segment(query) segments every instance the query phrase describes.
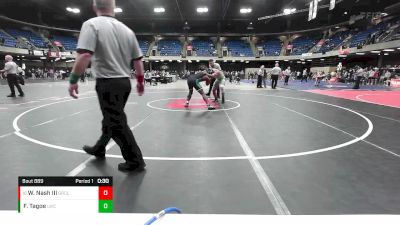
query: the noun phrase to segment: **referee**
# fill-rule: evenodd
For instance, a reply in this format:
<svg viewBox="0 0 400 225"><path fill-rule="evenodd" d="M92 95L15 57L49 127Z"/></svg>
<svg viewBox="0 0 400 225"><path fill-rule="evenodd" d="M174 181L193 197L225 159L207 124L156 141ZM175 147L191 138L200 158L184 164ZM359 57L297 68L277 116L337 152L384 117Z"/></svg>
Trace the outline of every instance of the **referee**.
<svg viewBox="0 0 400 225"><path fill-rule="evenodd" d="M96 90L101 110L103 115L102 126L102 135L93 147L85 146L82 149L88 154L93 155L97 158L105 158L106 147L111 138L119 145L125 162L118 165L119 171L143 171L146 165L140 149L136 142L132 132L128 126L127 119L124 109L131 91L130 75L132 59L137 77L137 91L140 96L144 93L144 75L143 64L141 60L142 54L134 32L114 17L115 0L93 0L93 8L98 16L83 23L80 34L77 47L77 58L70 77L70 82L69 93L74 98L78 98L78 80L91 61L91 70L96 80Z"/></svg>
<svg viewBox="0 0 400 225"><path fill-rule="evenodd" d="M7 81L11 92L12 93L6 97L16 97L15 93L15 89L14 86L16 87L19 93L19 96L22 97L24 96L24 91L23 93L21 86L19 85L18 78L18 74L17 76L18 70L18 65L14 62L13 61L13 57L9 55L6 55L5 58L5 66L3 70L0 70L0 73L6 73Z"/></svg>
<svg viewBox="0 0 400 225"><path fill-rule="evenodd" d="M277 64L276 62L275 67L272 68L271 73L271 78L272 82L271 85L272 89L276 89L279 77L282 73L282 69L280 68L278 62Z"/></svg>

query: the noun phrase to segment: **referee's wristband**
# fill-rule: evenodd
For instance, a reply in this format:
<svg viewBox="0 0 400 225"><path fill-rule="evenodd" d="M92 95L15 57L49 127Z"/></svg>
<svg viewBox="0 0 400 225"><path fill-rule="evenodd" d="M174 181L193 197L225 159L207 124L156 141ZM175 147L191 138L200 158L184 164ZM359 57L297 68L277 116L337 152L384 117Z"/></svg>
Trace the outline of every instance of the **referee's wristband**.
<svg viewBox="0 0 400 225"><path fill-rule="evenodd" d="M139 83L143 83L144 81L144 75L137 75L136 79L137 77L137 82Z"/></svg>
<svg viewBox="0 0 400 225"><path fill-rule="evenodd" d="M69 80L70 84L76 84L78 82L80 75L72 72L69 77Z"/></svg>

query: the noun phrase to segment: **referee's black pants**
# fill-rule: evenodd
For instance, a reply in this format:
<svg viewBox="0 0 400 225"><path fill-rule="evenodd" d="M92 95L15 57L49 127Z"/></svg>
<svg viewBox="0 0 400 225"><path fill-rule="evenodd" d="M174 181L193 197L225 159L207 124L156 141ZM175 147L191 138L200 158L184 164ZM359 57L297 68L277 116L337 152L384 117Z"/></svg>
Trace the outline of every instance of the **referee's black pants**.
<svg viewBox="0 0 400 225"><path fill-rule="evenodd" d="M132 132L128 125L126 115L124 111L125 106L131 91L131 84L129 78L114 78L110 79L96 79L96 90L103 116L102 125L102 134L95 146L96 149L105 148L111 138L118 144L121 150L123 158L125 159L127 163L136 166L143 166L145 165L141 151L137 144Z"/></svg>
<svg viewBox="0 0 400 225"><path fill-rule="evenodd" d="M259 75L258 74L257 83L257 88L262 88L262 79L263 77Z"/></svg>
<svg viewBox="0 0 400 225"><path fill-rule="evenodd" d="M361 76L357 76L354 87L352 88L355 89L359 89L360 87L360 85L362 77Z"/></svg>
<svg viewBox="0 0 400 225"><path fill-rule="evenodd" d="M272 79L271 87L272 89L276 89L279 77L279 75L271 75L271 81Z"/></svg>
<svg viewBox="0 0 400 225"><path fill-rule="evenodd" d="M18 78L16 74L8 74L7 77L8 84L11 92L11 95L15 95L15 90L14 86L18 88L17 89L20 95L23 95L24 94L20 85L18 81Z"/></svg>

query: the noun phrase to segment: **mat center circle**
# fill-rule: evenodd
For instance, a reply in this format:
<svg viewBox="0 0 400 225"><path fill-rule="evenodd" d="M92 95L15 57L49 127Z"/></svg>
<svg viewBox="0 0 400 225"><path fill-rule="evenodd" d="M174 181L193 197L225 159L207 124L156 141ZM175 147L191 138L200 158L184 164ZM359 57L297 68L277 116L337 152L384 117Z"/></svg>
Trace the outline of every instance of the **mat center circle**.
<svg viewBox="0 0 400 225"><path fill-rule="evenodd" d="M182 98L168 98L164 99L160 99L152 101L147 103L147 106L151 108L166 111L189 112L201 112L208 111L208 107L202 98L195 98L191 99L188 107L185 107L186 99ZM236 102L237 101L226 100L224 104L216 103L211 100L210 104L216 109L211 112L220 111L225 111L235 109L240 107L240 103Z"/></svg>

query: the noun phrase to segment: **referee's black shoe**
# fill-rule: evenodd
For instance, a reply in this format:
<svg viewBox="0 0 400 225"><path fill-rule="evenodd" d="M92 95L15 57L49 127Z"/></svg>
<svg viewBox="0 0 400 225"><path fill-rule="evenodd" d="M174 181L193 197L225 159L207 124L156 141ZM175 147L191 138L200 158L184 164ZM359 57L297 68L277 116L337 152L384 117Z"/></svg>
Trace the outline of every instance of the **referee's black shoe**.
<svg viewBox="0 0 400 225"><path fill-rule="evenodd" d="M95 156L98 159L103 159L105 158L105 154L106 150L105 148L98 149L94 147L86 146L87 145L83 146L83 149L87 154Z"/></svg>
<svg viewBox="0 0 400 225"><path fill-rule="evenodd" d="M131 163L125 162L123 163L118 164L118 170L122 171L123 172L141 172L145 170L146 165L144 162L143 165L139 165L135 163Z"/></svg>

